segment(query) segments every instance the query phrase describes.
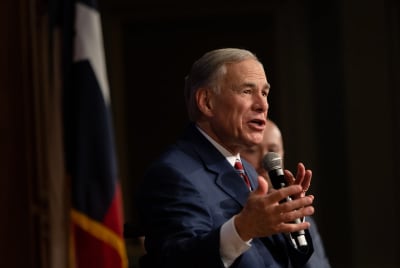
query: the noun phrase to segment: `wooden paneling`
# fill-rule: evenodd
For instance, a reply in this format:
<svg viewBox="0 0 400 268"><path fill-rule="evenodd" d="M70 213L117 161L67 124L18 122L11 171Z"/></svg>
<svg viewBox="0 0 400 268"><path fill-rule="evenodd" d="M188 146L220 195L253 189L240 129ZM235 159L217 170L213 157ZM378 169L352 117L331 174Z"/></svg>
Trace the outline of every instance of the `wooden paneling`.
<svg viewBox="0 0 400 268"><path fill-rule="evenodd" d="M0 33L2 37L0 56L0 142L1 146L0 155L0 203L2 214L0 225L0 250L2 258L0 262L2 267L28 267L32 268L67 267L67 217L65 191L66 191L63 168L61 136L60 87L59 63L55 54L60 51L53 47L48 19L47 8L44 2L39 0L25 1L10 1L2 1L0 12Z"/></svg>

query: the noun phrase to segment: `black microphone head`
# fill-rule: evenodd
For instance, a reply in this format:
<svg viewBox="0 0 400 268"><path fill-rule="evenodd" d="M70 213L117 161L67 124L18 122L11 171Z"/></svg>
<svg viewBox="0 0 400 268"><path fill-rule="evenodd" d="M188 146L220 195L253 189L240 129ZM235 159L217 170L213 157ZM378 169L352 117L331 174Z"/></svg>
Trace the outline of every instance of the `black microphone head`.
<svg viewBox="0 0 400 268"><path fill-rule="evenodd" d="M281 169L282 167L282 160L279 154L274 152L269 152L263 157L262 164L265 170L269 172L276 169Z"/></svg>

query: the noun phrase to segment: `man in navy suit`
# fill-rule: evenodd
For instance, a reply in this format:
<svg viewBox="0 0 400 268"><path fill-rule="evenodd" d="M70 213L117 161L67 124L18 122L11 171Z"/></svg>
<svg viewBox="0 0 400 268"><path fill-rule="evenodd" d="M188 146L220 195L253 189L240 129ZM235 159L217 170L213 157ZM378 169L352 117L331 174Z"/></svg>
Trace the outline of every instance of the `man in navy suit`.
<svg viewBox="0 0 400 268"><path fill-rule="evenodd" d="M140 222L145 238L146 257L142 261L143 266L176 268L183 267L200 267L204 268L223 267L253 268L276 267L303 267L313 253L312 241L308 231L310 224L306 221L294 223L296 219L314 214L313 196L304 194L310 184L312 174L302 163L298 163L296 177L285 169L285 176L291 185L268 194L268 184L249 163L239 157L241 151L262 141L268 110L268 96L270 88L263 66L251 51L240 49L227 48L210 51L194 63L190 72L186 78L185 95L190 123L179 140L163 153L148 169L138 192L136 203ZM306 229L307 246L300 248L293 244L290 233ZM251 184L246 186L245 180L234 167L237 160L242 162L245 175ZM290 196L294 197L292 202L279 202Z"/></svg>

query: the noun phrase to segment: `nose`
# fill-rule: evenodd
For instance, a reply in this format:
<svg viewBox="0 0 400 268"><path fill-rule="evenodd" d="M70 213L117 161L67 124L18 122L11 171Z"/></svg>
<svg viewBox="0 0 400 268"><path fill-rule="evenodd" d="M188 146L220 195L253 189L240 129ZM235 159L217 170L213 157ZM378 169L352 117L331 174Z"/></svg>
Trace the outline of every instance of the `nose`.
<svg viewBox="0 0 400 268"><path fill-rule="evenodd" d="M255 98L254 103L255 110L257 110L259 112L267 112L269 107L269 104L266 96L265 96L260 93L261 94L257 94Z"/></svg>

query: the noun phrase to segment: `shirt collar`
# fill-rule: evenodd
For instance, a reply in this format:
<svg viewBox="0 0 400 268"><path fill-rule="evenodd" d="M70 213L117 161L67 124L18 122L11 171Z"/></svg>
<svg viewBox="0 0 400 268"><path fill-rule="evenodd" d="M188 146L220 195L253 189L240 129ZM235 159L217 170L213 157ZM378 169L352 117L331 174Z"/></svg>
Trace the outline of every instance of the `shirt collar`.
<svg viewBox="0 0 400 268"><path fill-rule="evenodd" d="M217 142L199 127L196 124L196 127L200 132L203 136L205 136L210 143L223 155L232 166L234 166L236 159L240 159L240 154L234 155Z"/></svg>

